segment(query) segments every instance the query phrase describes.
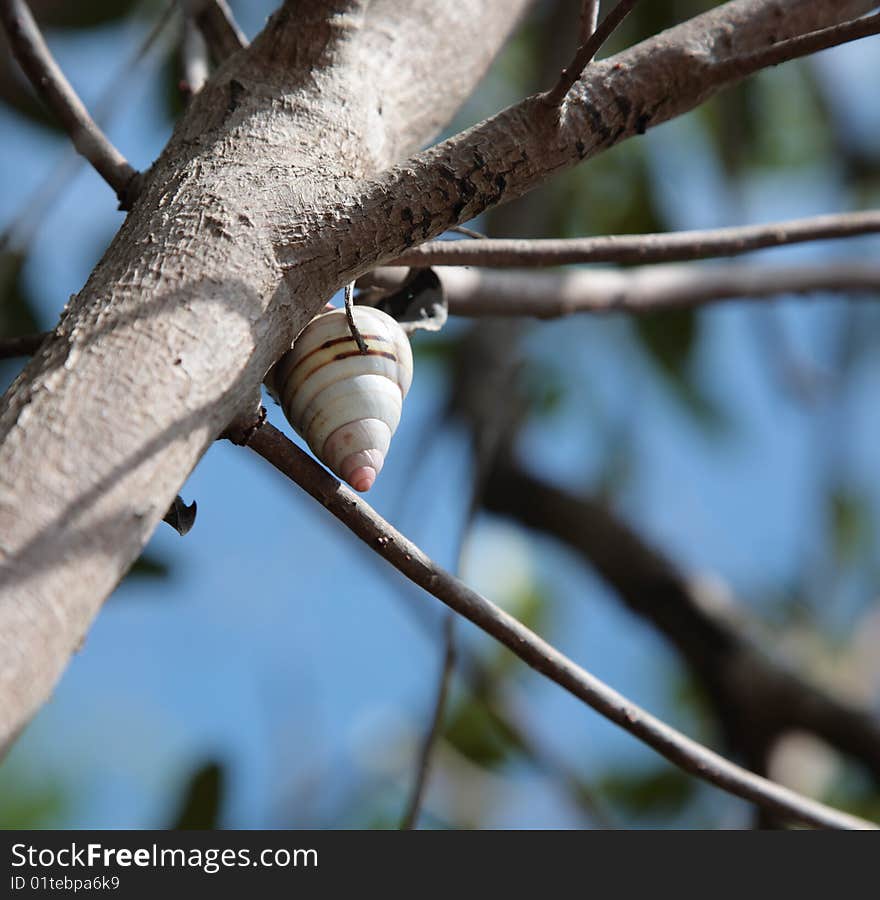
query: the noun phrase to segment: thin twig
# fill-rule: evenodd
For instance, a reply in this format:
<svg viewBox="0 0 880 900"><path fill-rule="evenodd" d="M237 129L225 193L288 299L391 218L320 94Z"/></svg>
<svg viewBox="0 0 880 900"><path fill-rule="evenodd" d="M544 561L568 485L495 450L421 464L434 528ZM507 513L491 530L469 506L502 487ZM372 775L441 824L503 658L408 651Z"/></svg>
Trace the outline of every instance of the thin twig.
<svg viewBox="0 0 880 900"><path fill-rule="evenodd" d="M192 97L201 90L209 76L209 70L208 47L203 35L191 15L185 14L181 44L182 80L180 87L186 98Z"/></svg>
<svg viewBox="0 0 880 900"><path fill-rule="evenodd" d="M596 30L598 22L600 0L582 0L582 6L579 27L579 45L583 45L593 34Z"/></svg>
<svg viewBox="0 0 880 900"><path fill-rule="evenodd" d="M53 58L27 5L23 0L0 0L0 16L14 55L37 93L55 115L77 149L116 192L121 209L129 209L135 198L138 173L113 145L92 118Z"/></svg>
<svg viewBox="0 0 880 900"><path fill-rule="evenodd" d="M456 656L455 633L455 613L449 612L444 619L444 654L438 677L434 706L428 731L421 748L413 787L400 826L400 830L411 830L416 829L430 770L430 766L434 748L440 736L443 723Z"/></svg>
<svg viewBox="0 0 880 900"><path fill-rule="evenodd" d="M17 253L23 251L32 239L46 213L73 181L73 177L86 160L70 148L37 189L26 200L0 234L0 252L10 249ZM105 127L120 98L120 94L134 78L140 77L139 67L158 43L176 8L176 0L168 0L162 13L137 47L107 79L106 83L94 105L95 120L101 127ZM139 6L137 11L146 13L145 6L151 5L146 1Z"/></svg>
<svg viewBox="0 0 880 900"><path fill-rule="evenodd" d="M487 236L477 231L461 225L457 225L449 229L450 232L459 233L469 238L481 240L486 240Z"/></svg>
<svg viewBox="0 0 880 900"><path fill-rule="evenodd" d="M539 479L506 455L493 470L485 494L485 509L497 515L509 516L523 526L562 542L579 555L631 611L644 619L669 640L697 678L732 746L755 760L756 750L790 732L809 732L866 768L880 783L880 719L869 708L851 704L803 678L765 652L755 636L765 630L737 605L735 614L712 603L701 584L644 539L601 500L578 494ZM747 680L735 674L749 672Z"/></svg>
<svg viewBox="0 0 880 900"><path fill-rule="evenodd" d="M839 829L877 829L875 824L829 807L758 776L730 762L647 713L577 665L500 608L445 571L382 518L373 509L270 424L252 428L248 446L309 493L374 550L414 582L506 646L524 662L651 747L685 771L738 796L761 805L791 819L819 827ZM230 431L242 432L241 424Z"/></svg>
<svg viewBox="0 0 880 900"><path fill-rule="evenodd" d="M462 241L431 241L407 251L392 264L411 266L471 265L489 267L544 267L584 263L652 263L682 261L737 255L755 250L820 240L833 240L880 232L880 209L817 216L756 225L728 227L715 229L629 235L615 235L567 239L486 239L480 242Z"/></svg>
<svg viewBox="0 0 880 900"><path fill-rule="evenodd" d="M435 693L435 703L431 723L422 746L411 796L401 826L402 831L416 828L419 813L430 770L433 752L438 740L448 698L449 688L455 666L456 654L454 613L450 612L445 620L444 633L445 655ZM487 422L488 436L475 451L476 465L468 505L459 538L455 570L457 576L461 574L465 551L477 513L481 507L484 490L496 456L502 432L502 421L506 420L508 410L504 407L496 405L490 412L491 421Z"/></svg>
<svg viewBox="0 0 880 900"><path fill-rule="evenodd" d="M543 745L531 732L518 711L526 705L525 699L520 702L511 695L510 685L506 683L503 696L494 688L496 679L480 658L465 645L456 645L456 661L455 668L472 699L483 707L486 713L504 733L522 757L545 776L560 781L567 796L587 814L597 828L611 828L615 826L606 810L602 809L583 777L556 754ZM371 557L382 574L398 589L395 595L402 601L401 606L431 641L435 640L438 633L437 622L423 602L419 588L407 580L402 585L381 557Z"/></svg>
<svg viewBox="0 0 880 900"><path fill-rule="evenodd" d="M543 95L544 102L552 106L559 106L573 86L581 76L584 70L593 59L598 51L634 7L639 0L620 0L617 4L592 32L589 37L579 48L570 66L563 70L557 83L552 89Z"/></svg>
<svg viewBox="0 0 880 900"><path fill-rule="evenodd" d="M240 50L248 46L247 40L235 21L234 17L225 0L184 0L185 7L202 34L215 62L219 64Z"/></svg>
<svg viewBox="0 0 880 900"><path fill-rule="evenodd" d="M344 293L344 308L349 327L350 332L359 349L362 354L368 353L368 347L364 339L356 325L354 320L353 307L353 299L355 286L355 282L351 282L345 286Z"/></svg>
<svg viewBox="0 0 880 900"><path fill-rule="evenodd" d="M721 81L738 79L761 69L780 64L793 59L813 54L832 47L880 33L880 12L870 15L818 30L796 37L784 40L748 54L734 57L720 64L715 71Z"/></svg>
<svg viewBox="0 0 880 900"><path fill-rule="evenodd" d="M20 336L4 338L0 337L0 359L8 359L33 355L38 349L49 333L44 333L32 334Z"/></svg>

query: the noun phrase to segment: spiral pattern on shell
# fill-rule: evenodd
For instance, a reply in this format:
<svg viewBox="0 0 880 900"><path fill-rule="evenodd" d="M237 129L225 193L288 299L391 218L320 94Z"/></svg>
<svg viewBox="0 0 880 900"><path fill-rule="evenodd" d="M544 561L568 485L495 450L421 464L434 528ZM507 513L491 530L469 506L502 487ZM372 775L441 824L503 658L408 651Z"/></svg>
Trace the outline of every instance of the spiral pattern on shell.
<svg viewBox="0 0 880 900"><path fill-rule="evenodd" d="M361 353L351 334L344 311L336 309L315 317L298 336L292 348L277 362L268 379L290 424L305 439L313 453L337 475L361 493L369 490L382 467L393 435L400 419L402 404L412 381L413 359L408 337L398 323L385 313L371 307L355 306L353 312L355 323L367 345L367 353Z"/></svg>

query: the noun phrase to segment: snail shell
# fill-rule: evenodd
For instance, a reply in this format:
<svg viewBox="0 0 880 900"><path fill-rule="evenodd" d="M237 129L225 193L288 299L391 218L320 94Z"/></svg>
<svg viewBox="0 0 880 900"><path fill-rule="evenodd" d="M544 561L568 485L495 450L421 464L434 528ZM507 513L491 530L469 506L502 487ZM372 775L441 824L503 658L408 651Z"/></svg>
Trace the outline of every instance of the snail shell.
<svg viewBox="0 0 880 900"><path fill-rule="evenodd" d="M355 306L353 312L355 323L367 345L367 354L361 353L351 334L344 311L338 309L316 316L298 336L292 348L277 363L267 379L278 398L288 421L306 441L314 454L336 474L359 492L368 491L382 467L391 439L400 419L402 402L411 385L413 365L412 354L407 335L396 321L385 313L371 307Z"/></svg>

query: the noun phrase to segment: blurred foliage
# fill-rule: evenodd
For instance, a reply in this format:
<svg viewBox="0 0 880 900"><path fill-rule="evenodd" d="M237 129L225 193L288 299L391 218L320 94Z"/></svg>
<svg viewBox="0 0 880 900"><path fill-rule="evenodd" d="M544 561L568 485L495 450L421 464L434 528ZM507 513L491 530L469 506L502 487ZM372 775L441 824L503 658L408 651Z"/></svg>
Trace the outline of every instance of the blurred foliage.
<svg viewBox="0 0 880 900"><path fill-rule="evenodd" d="M805 64L794 64L760 74L714 96L697 111L697 118L707 130L719 161L728 177L739 177L751 171L790 169L820 164L828 159L833 150L833 136L829 131L825 110Z"/></svg>
<svg viewBox="0 0 880 900"><path fill-rule="evenodd" d="M164 579L169 577L170 571L169 564L150 553L144 553L137 559L128 572L126 577L144 578L153 579Z"/></svg>
<svg viewBox="0 0 880 900"><path fill-rule="evenodd" d="M528 409L535 417L540 418L552 415L561 409L567 387L566 377L562 366L539 361L534 361L521 374L519 379L521 391Z"/></svg>
<svg viewBox="0 0 880 900"><path fill-rule="evenodd" d="M34 774L6 765L0 769L0 829L36 829L57 827L68 806L69 801L64 791L58 784L42 775L38 779Z"/></svg>
<svg viewBox="0 0 880 900"><path fill-rule="evenodd" d="M0 337L16 337L41 331L36 303L30 291L24 272L26 261L26 254L3 250L0 254ZM0 390L5 390L7 385L21 369L25 360L18 358L0 360Z"/></svg>
<svg viewBox="0 0 880 900"><path fill-rule="evenodd" d="M443 732L443 738L470 760L478 765L490 768L498 767L507 761L518 749L517 740L505 723L490 711L486 705L475 699L470 697L457 705L449 714Z"/></svg>
<svg viewBox="0 0 880 900"><path fill-rule="evenodd" d="M187 98L181 88L184 77L181 53L173 46L161 62L159 76L162 86L163 110L170 123L176 122L182 114L185 108Z"/></svg>
<svg viewBox="0 0 880 900"><path fill-rule="evenodd" d="M852 492L843 488L839 488L831 491L828 497L829 513L834 554L839 564L852 563L866 547L872 534L871 509L866 495Z"/></svg>
<svg viewBox="0 0 880 900"><path fill-rule="evenodd" d="M685 410L689 413L695 422L710 431L716 432L727 427L730 423L723 409L705 389L702 376L696 369L695 362L699 346L701 313L687 309L681 309L635 316L630 321L635 336L644 353Z"/></svg>
<svg viewBox="0 0 880 900"><path fill-rule="evenodd" d="M631 817L656 816L667 817L681 813L696 793L696 783L692 777L670 766L642 772L623 770L606 774L597 782L597 789L601 796Z"/></svg>
<svg viewBox="0 0 880 900"><path fill-rule="evenodd" d="M73 3L68 0L29 0L29 5L41 26L52 28L79 29L91 28L128 17L136 7L142 5L138 0L77 0ZM152 4L158 9L162 4L158 0Z"/></svg>
<svg viewBox="0 0 880 900"><path fill-rule="evenodd" d="M207 762L195 772L182 792L179 811L173 819L170 828L177 830L212 830L218 828L226 793L226 777L224 769L217 762Z"/></svg>
<svg viewBox="0 0 880 900"><path fill-rule="evenodd" d="M635 42L641 40L716 7L718 3L713 0L651 0L651 2L638 3L608 45L601 55L607 55ZM612 5L606 0L601 5L601 15L604 16Z"/></svg>
<svg viewBox="0 0 880 900"><path fill-rule="evenodd" d="M876 822L880 820L880 787L861 769L853 765L843 765L835 782L822 800L827 803L850 813Z"/></svg>
<svg viewBox="0 0 880 900"><path fill-rule="evenodd" d="M588 161L586 165L563 172L552 180L545 190L548 211L544 225L554 237L579 237L597 234L634 233L662 231L665 224L656 202L643 142L626 142ZM530 237L539 236L534 234L523 235Z"/></svg>
<svg viewBox="0 0 880 900"><path fill-rule="evenodd" d="M12 337L40 331L40 325L36 311L36 305L23 274L26 262L25 254L8 251L0 254L0 337Z"/></svg>

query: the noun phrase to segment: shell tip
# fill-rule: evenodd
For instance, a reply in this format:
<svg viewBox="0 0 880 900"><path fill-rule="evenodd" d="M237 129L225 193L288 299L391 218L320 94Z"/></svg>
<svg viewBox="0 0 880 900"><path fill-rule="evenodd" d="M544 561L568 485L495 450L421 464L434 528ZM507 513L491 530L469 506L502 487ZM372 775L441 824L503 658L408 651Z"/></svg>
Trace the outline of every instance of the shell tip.
<svg viewBox="0 0 880 900"><path fill-rule="evenodd" d="M372 466L362 466L355 469L351 474L348 479L349 484L358 492L363 493L368 492L376 480L377 472Z"/></svg>

